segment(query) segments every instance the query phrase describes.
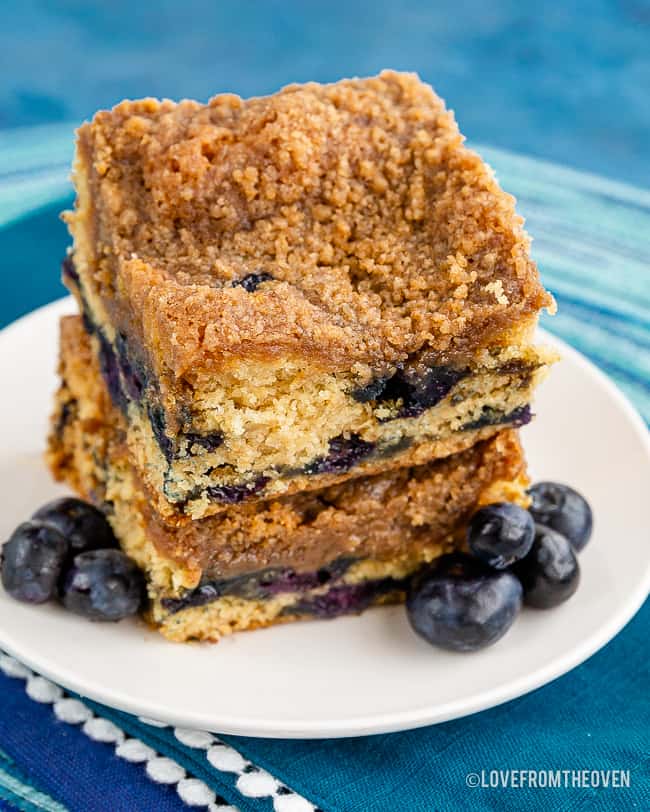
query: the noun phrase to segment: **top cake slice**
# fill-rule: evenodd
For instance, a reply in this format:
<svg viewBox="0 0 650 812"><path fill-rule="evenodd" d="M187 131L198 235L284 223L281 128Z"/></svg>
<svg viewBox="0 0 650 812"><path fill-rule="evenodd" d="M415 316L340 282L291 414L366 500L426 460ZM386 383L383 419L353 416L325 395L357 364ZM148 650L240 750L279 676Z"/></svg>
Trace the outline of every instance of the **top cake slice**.
<svg viewBox="0 0 650 812"><path fill-rule="evenodd" d="M452 453L512 421L524 421L530 393L548 359L530 343L538 311L553 302L541 285L513 199L499 188L489 168L465 146L452 115L432 90L414 75L385 72L376 78L288 87L273 96L245 101L231 95L216 96L208 103L145 100L122 103L79 129L75 167L76 209L66 217L75 243L63 273L80 301L114 398L128 414L134 458L162 513L197 517L244 498L263 498Z"/></svg>

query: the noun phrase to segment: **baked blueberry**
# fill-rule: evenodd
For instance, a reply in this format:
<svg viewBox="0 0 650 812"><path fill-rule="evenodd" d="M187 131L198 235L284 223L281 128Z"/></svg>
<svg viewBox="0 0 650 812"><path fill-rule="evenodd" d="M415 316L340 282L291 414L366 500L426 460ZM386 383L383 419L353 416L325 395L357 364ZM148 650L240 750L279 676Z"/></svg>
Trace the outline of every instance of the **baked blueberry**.
<svg viewBox="0 0 650 812"><path fill-rule="evenodd" d="M352 391L352 396L357 402L364 403L376 401L380 401L390 378L379 377L372 380L364 386L359 387Z"/></svg>
<svg viewBox="0 0 650 812"><path fill-rule="evenodd" d="M442 557L415 575L408 589L406 606L410 624L417 633L431 644L454 651L475 651L491 645L501 638L511 626L521 607L522 601L522 587L518 579L508 571L496 571L471 556L460 553L452 553Z"/></svg>
<svg viewBox="0 0 650 812"><path fill-rule="evenodd" d="M161 450L166 460L170 463L174 456L174 443L167 433L164 411L160 406L149 403L147 405L147 412L152 431Z"/></svg>
<svg viewBox="0 0 650 812"><path fill-rule="evenodd" d="M273 280L273 276L268 273L264 272L258 273L251 273L239 280L233 281L232 285L233 287L240 286L244 288L247 292L254 292L259 286L265 282Z"/></svg>
<svg viewBox="0 0 650 812"><path fill-rule="evenodd" d="M565 536L577 552L581 551L589 540L592 532L593 520L591 508L583 496L569 486L560 483L550 482L541 482L534 485L529 491L532 501L530 511L535 521L551 528Z"/></svg>
<svg viewBox="0 0 650 812"><path fill-rule="evenodd" d="M546 609L558 606L572 596L578 587L580 576L579 565L573 547L565 536L546 526L537 524L535 530L535 539L530 553L521 561L516 564L513 570L520 580L523 587L525 604L535 608Z"/></svg>
<svg viewBox="0 0 650 812"><path fill-rule="evenodd" d="M60 576L69 551L69 544L57 528L39 521L32 520L19 525L2 548L1 564L2 572L2 583L6 592L18 601L37 604L43 603L55 597Z"/></svg>
<svg viewBox="0 0 650 812"><path fill-rule="evenodd" d="M355 584L342 584L333 586L325 593L307 596L285 607L282 612L283 615L311 615L323 619L329 619L352 613L361 613L380 597L404 588L402 582L392 578L384 578Z"/></svg>
<svg viewBox="0 0 650 812"><path fill-rule="evenodd" d="M48 503L35 512L32 518L55 528L62 534L70 546L70 552L74 555L88 550L117 547L118 543L108 522L103 513L91 504L73 497L63 497Z"/></svg>
<svg viewBox="0 0 650 812"><path fill-rule="evenodd" d="M124 386L129 399L139 401L142 397L146 384L146 374L143 366L132 354L129 348L126 336L122 333L117 332L115 342L118 364Z"/></svg>
<svg viewBox="0 0 650 812"><path fill-rule="evenodd" d="M127 402L121 383L119 365L117 357L110 343L103 334L101 330L96 330L95 333L99 342L99 350L98 354L101 371L112 401L121 411L126 412Z"/></svg>
<svg viewBox="0 0 650 812"><path fill-rule="evenodd" d="M486 426L509 424L511 427L516 428L522 427L531 422L533 416L529 405L525 405L517 408L508 413L504 413L487 406L483 407L480 415L477 419L467 422L462 426L462 430L469 430L482 428Z"/></svg>
<svg viewBox="0 0 650 812"><path fill-rule="evenodd" d="M352 434L347 438L342 435L332 438L329 442L328 456L314 460L303 468L306 474L337 474L346 472L367 457L375 448L374 444L363 440L358 434Z"/></svg>
<svg viewBox="0 0 650 812"><path fill-rule="evenodd" d="M63 282L68 281L75 285L79 285L79 276L76 270L72 254L68 254L63 260L61 266Z"/></svg>
<svg viewBox="0 0 650 812"><path fill-rule="evenodd" d="M185 434L185 438L187 442L188 453L191 453L192 446L195 445L200 446L208 452L212 452L224 444L224 435L220 432L216 431L208 434L188 433Z"/></svg>
<svg viewBox="0 0 650 812"><path fill-rule="evenodd" d="M535 533L534 522L529 512L513 503L502 502L487 505L476 512L469 523L467 536L469 548L475 556L496 569L504 569L525 556L531 549Z"/></svg>
<svg viewBox="0 0 650 812"><path fill-rule="evenodd" d="M176 612L191 606L201 606L211 602L225 595L231 595L251 600L264 600L276 595L288 592L304 592L335 581L342 577L356 559L349 557L340 557L328 565L316 571L296 572L293 568L283 567L270 567L254 573L205 583L179 598L163 598L161 602L164 608L171 612Z"/></svg>
<svg viewBox="0 0 650 812"><path fill-rule="evenodd" d="M205 490L209 498L217 502L225 504L237 504L242 502L251 497L256 495L263 490L268 481L267 477L261 476L251 483L238 485L209 486Z"/></svg>
<svg viewBox="0 0 650 812"><path fill-rule="evenodd" d="M400 416L407 417L416 416L443 400L451 390L461 379L467 375L467 371L444 366L432 366L428 367L420 364L413 366L407 366L395 376L400 380L403 390L403 405L400 411Z"/></svg>
<svg viewBox="0 0 650 812"><path fill-rule="evenodd" d="M459 370L443 366L426 366L419 361L399 367L392 376L376 378L366 385L353 391L352 396L359 402L375 402L380 403L401 401L397 417L416 417L442 400L461 379L467 374L467 370Z"/></svg>
<svg viewBox="0 0 650 812"><path fill-rule="evenodd" d="M63 604L68 610L94 621L116 621L137 613L143 601L145 588L143 575L135 563L120 550L104 549L85 552L75 557L61 584L61 597Z"/></svg>

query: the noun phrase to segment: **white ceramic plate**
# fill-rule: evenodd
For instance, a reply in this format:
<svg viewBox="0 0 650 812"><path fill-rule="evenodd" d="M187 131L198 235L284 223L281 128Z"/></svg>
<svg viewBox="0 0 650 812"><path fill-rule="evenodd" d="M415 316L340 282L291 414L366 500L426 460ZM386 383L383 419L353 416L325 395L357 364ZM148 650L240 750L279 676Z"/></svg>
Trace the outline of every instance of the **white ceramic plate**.
<svg viewBox="0 0 650 812"><path fill-rule="evenodd" d="M0 646L42 674L68 688L110 706L177 725L241 735L294 738L349 736L406 729L459 717L514 698L544 684L575 667L611 639L635 613L647 595L650 582L650 543L647 518L650 475L650 445L644 424L617 389L582 356L548 336L565 357L540 390L536 403L537 421L522 431L533 477L567 481L589 497L595 512L595 536L581 557L582 581L577 594L564 606L549 612L525 610L505 638L493 647L476 654L450 654L432 648L411 633L402 607L375 609L360 617L298 623L234 636L217 645L171 644L136 620L107 625L89 623L54 606L30 607L13 601L0 590ZM0 333L0 373L3 395L0 405L0 443L1 541L42 503L63 491L52 483L41 457L55 379L58 316L73 309L69 299L34 312Z"/></svg>

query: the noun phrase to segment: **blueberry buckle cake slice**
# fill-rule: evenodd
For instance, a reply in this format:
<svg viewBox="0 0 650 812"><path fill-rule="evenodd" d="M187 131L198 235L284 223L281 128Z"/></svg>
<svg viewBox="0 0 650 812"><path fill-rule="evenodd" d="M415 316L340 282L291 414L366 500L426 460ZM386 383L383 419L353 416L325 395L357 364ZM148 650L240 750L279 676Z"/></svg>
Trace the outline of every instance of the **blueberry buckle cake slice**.
<svg viewBox="0 0 650 812"><path fill-rule="evenodd" d="M177 524L229 510L231 506L330 486L348 479L447 457L530 419L531 394L552 358L531 342L538 313L553 302L541 285L513 199L499 188L489 168L465 146L452 115L430 88L412 75L385 72L375 78L288 87L273 96L245 101L227 94L205 103L146 100L124 102L79 128L74 172L77 206L66 217L75 244L64 264L64 279L77 298L113 402L126 418L126 442L137 474L160 515Z"/></svg>
<svg viewBox="0 0 650 812"><path fill-rule="evenodd" d="M137 467L133 465L126 445L127 419L112 400L80 317L65 317L61 325L60 383L49 443L48 460L56 478L64 480L105 512L122 548L145 572L148 590L147 618L172 640L216 640L230 632L310 617L326 618L361 611L373 604L402 601L411 576L428 562L463 544L467 522L478 506L503 499L527 504L525 464L516 433L506 429L462 452L416 467L395 469L370 477L359 477L323 489L228 507L220 513L178 526L166 523L153 507Z"/></svg>

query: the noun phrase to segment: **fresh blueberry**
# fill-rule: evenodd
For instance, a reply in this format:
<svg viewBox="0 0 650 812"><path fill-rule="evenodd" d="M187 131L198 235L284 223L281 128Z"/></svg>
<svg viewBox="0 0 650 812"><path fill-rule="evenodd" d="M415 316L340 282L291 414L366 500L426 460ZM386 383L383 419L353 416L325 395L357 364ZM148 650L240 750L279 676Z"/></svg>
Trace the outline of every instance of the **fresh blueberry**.
<svg viewBox="0 0 650 812"><path fill-rule="evenodd" d="M593 519L591 508L583 496L567 485L553 482L540 482L533 486L529 491L532 501L530 511L535 521L556 530L567 538L576 552L580 552L588 542L592 533Z"/></svg>
<svg viewBox="0 0 650 812"><path fill-rule="evenodd" d="M443 556L414 576L409 587L406 606L409 620L414 630L431 644L454 651L474 651L493 644L505 634L512 624L520 609L522 601L522 585L511 572L493 570L475 558L460 552Z"/></svg>
<svg viewBox="0 0 650 812"><path fill-rule="evenodd" d="M239 280L232 281L232 287L241 286L248 292L254 292L262 283L273 280L273 278L269 273L263 272L258 273L252 273Z"/></svg>
<svg viewBox="0 0 650 812"><path fill-rule="evenodd" d="M105 549L81 553L75 557L69 570L65 573L61 589L61 597L63 604L68 610L94 621L116 621L135 614L141 606L144 595L144 579L141 572L133 561L119 550Z"/></svg>
<svg viewBox="0 0 650 812"><path fill-rule="evenodd" d="M64 536L70 547L70 552L74 555L88 550L117 547L118 543L109 523L102 512L90 504L74 497L63 497L48 503L35 512L32 518L55 528Z"/></svg>
<svg viewBox="0 0 650 812"><path fill-rule="evenodd" d="M69 551L68 543L61 533L53 526L37 521L28 521L18 526L9 539L2 547L2 583L8 594L18 601L38 604L43 603L55 597L59 578Z"/></svg>
<svg viewBox="0 0 650 812"><path fill-rule="evenodd" d="M561 604L573 595L579 585L580 575L579 565L571 544L565 536L546 526L537 524L535 528L535 539L530 553L512 569L520 580L524 591L524 603L529 606L541 609L552 608Z"/></svg>
<svg viewBox="0 0 650 812"><path fill-rule="evenodd" d="M535 533L534 522L529 512L512 503L502 502L487 505L476 512L470 521L467 535L469 548L475 556L496 569L504 569L525 556L531 549Z"/></svg>

